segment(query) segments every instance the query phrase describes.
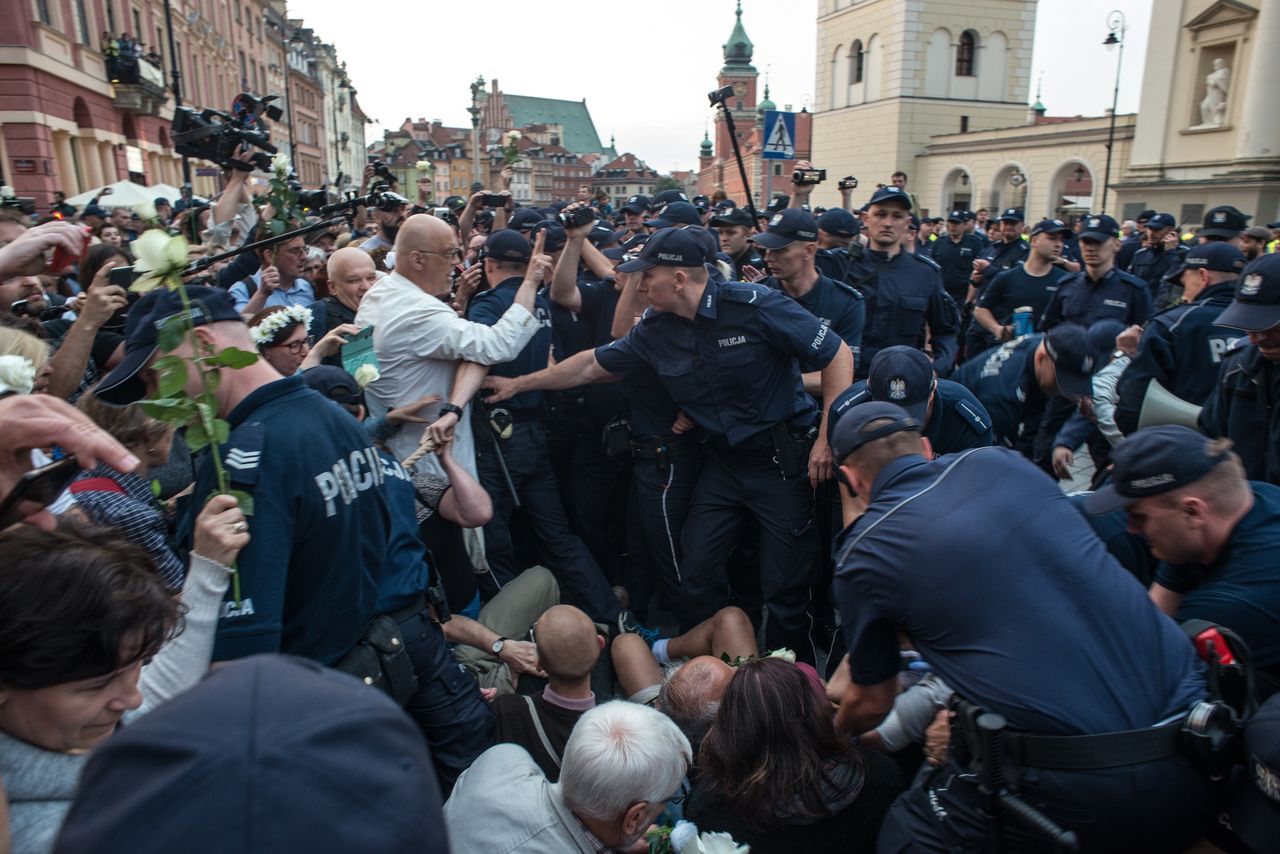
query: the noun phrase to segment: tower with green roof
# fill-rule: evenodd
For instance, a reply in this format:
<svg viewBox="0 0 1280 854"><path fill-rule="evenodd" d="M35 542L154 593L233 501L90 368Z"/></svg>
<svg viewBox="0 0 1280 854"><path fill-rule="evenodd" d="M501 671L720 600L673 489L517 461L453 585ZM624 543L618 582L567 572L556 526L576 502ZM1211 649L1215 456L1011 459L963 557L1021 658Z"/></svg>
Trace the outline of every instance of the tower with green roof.
<svg viewBox="0 0 1280 854"><path fill-rule="evenodd" d="M754 46L743 27L741 0L737 1L734 26L723 48L724 64L717 78L717 88L732 86L735 94L728 99L727 105L732 112L741 145L745 141L756 121L758 71L752 64ZM730 158L732 149L722 111L717 109L715 119L716 123L715 154L721 158Z"/></svg>

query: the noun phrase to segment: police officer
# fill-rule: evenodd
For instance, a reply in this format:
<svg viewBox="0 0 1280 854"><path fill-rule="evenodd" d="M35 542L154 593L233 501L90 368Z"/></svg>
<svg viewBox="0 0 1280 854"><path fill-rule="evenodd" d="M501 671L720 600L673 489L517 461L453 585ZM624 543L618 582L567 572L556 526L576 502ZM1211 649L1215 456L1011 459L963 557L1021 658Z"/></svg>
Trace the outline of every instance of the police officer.
<svg viewBox="0 0 1280 854"><path fill-rule="evenodd" d="M993 822L990 798L980 790L978 773L989 761L1003 762L1014 793L1078 837L1081 850L1181 850L1199 836L1211 807L1208 780L1179 752L1181 731L1188 708L1208 694L1194 649L1110 555L1055 483L1006 448L980 448L930 461L916 421L891 403L873 402L850 408L837 423L833 447L845 485L868 502L867 511L843 532L835 547L838 566L834 587L847 643L851 681L841 701L836 724L847 733L864 734L885 719L899 691L900 649L903 636L959 698L953 743L969 747L951 752L893 803L879 833L881 851L982 851L1005 839L1009 850L1029 850L1028 841ZM995 745L975 725L979 711L1002 716L1007 729Z"/></svg>
<svg viewBox="0 0 1280 854"><path fill-rule="evenodd" d="M1048 400L1057 396L1088 396L1091 392L1090 377L1107 362L1086 328L1075 324L1061 324L1048 334L1033 334L1007 342L967 361L956 370L952 378L973 393L990 415L996 441L1019 451L1032 460L1037 458L1035 440Z"/></svg>
<svg viewBox="0 0 1280 854"><path fill-rule="evenodd" d="M710 224L718 233L721 253L720 258L731 266L733 281L752 281L765 270L764 258L750 241L750 237L754 233L755 225L749 213L744 209L731 207L711 217Z"/></svg>
<svg viewBox="0 0 1280 854"><path fill-rule="evenodd" d="M864 248L856 239L861 231L861 225L850 212L842 208L832 208L822 213L817 219L818 237L815 264L821 274L838 282L844 282L854 261L861 258Z"/></svg>
<svg viewBox="0 0 1280 854"><path fill-rule="evenodd" d="M1167 391L1192 404L1202 405L1214 391L1221 363L1233 343L1242 336L1238 331L1216 324L1217 319L1230 304L1237 279L1245 266L1245 258L1238 248L1228 243L1214 242L1193 247L1187 253L1182 266L1170 273L1180 281L1184 303L1156 314L1143 332L1137 354L1122 374L1117 384L1118 400L1115 416L1117 427L1126 434L1135 432L1150 382L1156 381Z"/></svg>
<svg viewBox="0 0 1280 854"><path fill-rule="evenodd" d="M1086 509L1094 513L1107 513L1123 506L1127 510L1129 530L1145 539L1160 562L1148 595L1163 612L1180 621L1204 620L1228 627L1247 643L1263 697L1280 690L1280 578L1275 571L1275 556L1280 546L1280 486L1247 480L1241 459L1228 440L1212 440L1186 426L1166 425L1139 430L1119 445L1113 455L1112 482L1084 500Z"/></svg>
<svg viewBox="0 0 1280 854"><path fill-rule="evenodd" d="M1127 269L1130 273L1146 282L1151 293L1154 298L1164 276L1181 264L1186 256L1187 248L1182 246L1177 233L1177 224L1172 214L1158 213L1150 218L1147 224L1147 245L1135 253L1131 263L1127 268L1123 266L1119 257L1116 263L1121 269Z"/></svg>
<svg viewBox="0 0 1280 854"><path fill-rule="evenodd" d="M926 257L901 251L901 242L909 226L911 213L907 196L899 187L878 188L871 198L864 220L871 246L850 274L850 282L866 299L867 323L863 334L862 349L858 363L858 378L866 378L866 367L879 349L894 345L924 347L927 333L936 372L942 376L950 372L958 351L958 309L944 289L938 266Z"/></svg>
<svg viewBox="0 0 1280 854"><path fill-rule="evenodd" d="M379 577L388 552L388 504L382 488L384 471L361 426L307 386L300 375L282 379L264 360L237 370L222 370L216 391L218 414L230 423L228 440L198 458L194 495L206 497L217 490L213 453L217 453L233 489L249 493L254 505L249 524L251 542L237 557L237 579L224 602L213 649L214 660L229 660L259 653L286 653L334 666L352 650L375 613ZM161 287L140 299L130 312L125 357L97 388L97 396L111 405L128 405L156 390L158 379L150 366L158 351L157 328L185 312L178 294ZM247 331L228 294L219 288L187 287L195 338L216 353L229 346L253 350ZM181 539L188 539L196 513L188 511L179 524ZM200 394L200 380L188 379L189 393Z"/></svg>
<svg viewBox="0 0 1280 854"><path fill-rule="evenodd" d="M983 251L983 241L975 235L965 232L966 212L955 210L948 214L946 224L946 236L938 239L931 244L929 255L940 268L944 286L947 292L959 306L966 301L973 270L973 264Z"/></svg>
<svg viewBox="0 0 1280 854"><path fill-rule="evenodd" d="M1147 236L1147 228L1151 219L1158 214L1153 210L1144 210L1134 219L1137 227L1132 234L1123 240L1116 259L1116 264L1120 269L1129 271L1134 258L1139 250L1145 245Z"/></svg>
<svg viewBox="0 0 1280 854"><path fill-rule="evenodd" d="M986 248L974 262L970 283L976 290L966 298L966 302L972 302L980 292L984 290L998 274L1019 264L1026 258L1029 250L1027 243L1022 240L1022 230L1024 219L1023 212L1014 207L1003 211L996 221L1000 230L1000 239Z"/></svg>
<svg viewBox="0 0 1280 854"><path fill-rule="evenodd" d="M754 244L764 250L766 266L770 276L760 283L782 290L830 328L848 345L856 360L860 347L865 319L865 302L862 295L841 280L830 278L815 267L819 229L817 222L808 212L798 208L788 208L774 215L766 231L751 238ZM813 376L810 391L816 391L817 376Z"/></svg>
<svg viewBox="0 0 1280 854"><path fill-rule="evenodd" d="M830 405L829 428L851 407L874 400L891 402L901 407L920 423L935 455L954 453L971 448L992 445L995 441L991 418L984 406L968 389L956 382L936 379L929 358L915 348L896 346L881 350L870 367L868 379L856 382Z"/></svg>
<svg viewBox="0 0 1280 854"><path fill-rule="evenodd" d="M1078 236L1085 269L1063 279L1045 311L1041 325L1044 330L1064 321L1088 326L1097 320L1112 319L1131 325L1144 323L1152 313L1152 300L1150 292L1143 281L1116 268L1114 260L1119 243L1120 227L1112 217L1103 214L1088 217Z"/></svg>
<svg viewBox="0 0 1280 854"><path fill-rule="evenodd" d="M1248 335L1247 343L1241 338L1224 361L1215 388L1200 414L1198 427L1210 436L1231 438L1244 462L1249 478L1280 484L1280 255L1273 254L1262 257L1247 265L1236 285L1232 304L1217 317L1216 325L1244 330Z"/></svg>
<svg viewBox="0 0 1280 854"><path fill-rule="evenodd" d="M1253 217L1243 213L1233 206L1229 205L1223 205L1212 208L1206 212L1202 227L1197 235L1201 242L1214 241L1232 241L1248 227L1248 221Z"/></svg>
<svg viewBox="0 0 1280 854"><path fill-rule="evenodd" d="M623 216L625 229L632 236L647 234L644 225L644 217L650 210L650 201L647 196L638 194L629 197L621 208Z"/></svg>
<svg viewBox="0 0 1280 854"><path fill-rule="evenodd" d="M765 645L789 647L811 664L815 656L809 637L808 595L819 546L812 524L813 487L830 477L830 455L821 412L802 388L801 371L821 370L821 396L831 400L848 385L853 355L829 328L783 293L758 284L715 282L706 275L704 245L687 229L664 229L654 234L636 260L619 265L618 272L644 273L638 288L654 307L626 336L592 353L583 352L545 372L548 387L565 387L632 374L646 366L654 370L675 403L706 435L703 465L682 537L680 621L687 628L707 618L727 601L725 566L746 510L759 527L761 589L769 611Z"/></svg>
<svg viewBox="0 0 1280 854"><path fill-rule="evenodd" d="M995 344L1016 337L1013 314L1020 309L1030 309L1028 323L1034 328L1062 281L1069 273L1063 268L1062 247L1071 229L1061 220L1045 219L1032 228L1028 254L1023 263L998 274L978 298L974 311L972 323L966 337L966 352L971 355L979 354Z"/></svg>
<svg viewBox="0 0 1280 854"><path fill-rule="evenodd" d="M656 216L646 221L645 226L650 229L657 229L675 226L701 225L701 215L695 206L687 201L678 200L668 201L660 208L655 208ZM659 199L666 194L659 194ZM673 193L679 191L666 191Z"/></svg>
<svg viewBox="0 0 1280 854"><path fill-rule="evenodd" d="M489 410L478 427L490 435L476 442L478 476L494 503L493 519L484 526L487 558L492 578L499 585L510 582L520 573L509 524L517 498L529 517L540 546L567 599L574 600L594 620L627 632L621 621L629 620L599 567L580 538L570 532L547 454L546 436L539 419L540 392L529 392L513 397L506 406ZM510 305L525 276L541 279L551 260L541 253L545 238L537 237L537 260L528 241L519 232L507 228L490 235L486 242L485 276L494 286L472 298L467 319L493 326ZM495 376L512 377L539 371L547 365L551 342L550 303L542 292L535 301L533 314L541 328L513 360L492 366L490 373Z"/></svg>

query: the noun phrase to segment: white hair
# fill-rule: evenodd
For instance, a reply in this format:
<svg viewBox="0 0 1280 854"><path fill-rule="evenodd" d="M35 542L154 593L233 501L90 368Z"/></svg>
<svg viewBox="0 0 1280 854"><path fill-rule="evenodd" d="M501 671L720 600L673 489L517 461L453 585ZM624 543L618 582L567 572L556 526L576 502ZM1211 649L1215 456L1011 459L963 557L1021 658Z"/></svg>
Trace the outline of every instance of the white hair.
<svg viewBox="0 0 1280 854"><path fill-rule="evenodd" d="M642 801L656 804L667 800L679 787L692 759L689 742L674 722L660 712L643 705L622 701L613 701L598 706L584 714L576 723L564 751L560 784L564 801L574 812L592 819L610 821L618 818L633 804Z"/></svg>

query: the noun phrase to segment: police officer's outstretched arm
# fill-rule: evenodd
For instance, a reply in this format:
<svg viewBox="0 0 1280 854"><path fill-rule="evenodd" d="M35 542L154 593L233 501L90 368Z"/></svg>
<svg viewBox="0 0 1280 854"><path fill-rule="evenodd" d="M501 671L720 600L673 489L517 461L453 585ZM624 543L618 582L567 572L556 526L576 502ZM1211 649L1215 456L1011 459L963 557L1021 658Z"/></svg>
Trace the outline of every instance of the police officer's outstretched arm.
<svg viewBox="0 0 1280 854"><path fill-rule="evenodd" d="M616 381L618 377L601 367L594 350L584 350L561 362L537 372L514 378L491 376L486 376L480 387L492 392L484 398L486 403L493 404L506 400L517 394L537 390L545 391L562 390L592 383Z"/></svg>

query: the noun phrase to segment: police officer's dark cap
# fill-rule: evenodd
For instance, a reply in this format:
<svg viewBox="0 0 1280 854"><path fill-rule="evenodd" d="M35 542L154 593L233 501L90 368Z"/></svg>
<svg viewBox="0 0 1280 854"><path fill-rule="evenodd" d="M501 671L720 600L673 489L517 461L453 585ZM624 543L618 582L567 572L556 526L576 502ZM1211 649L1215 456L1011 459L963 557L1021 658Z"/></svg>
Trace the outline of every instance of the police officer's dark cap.
<svg viewBox="0 0 1280 854"><path fill-rule="evenodd" d="M107 210L100 206L95 204L90 204L84 208L80 215L82 218L88 216L96 216L104 219L109 217L109 214Z"/></svg>
<svg viewBox="0 0 1280 854"><path fill-rule="evenodd" d="M651 206L649 198L643 195L634 195L629 197L622 207L622 211L632 213L645 213L649 211Z"/></svg>
<svg viewBox="0 0 1280 854"><path fill-rule="evenodd" d="M857 219L848 211L842 208L832 208L824 212L817 220L817 226L821 230L838 237L855 237L861 230L861 226Z"/></svg>
<svg viewBox="0 0 1280 854"><path fill-rule="evenodd" d="M1213 323L1218 325L1255 332L1269 329L1280 322L1280 254L1269 254L1261 256L1248 264L1243 270L1235 288L1233 301Z"/></svg>
<svg viewBox="0 0 1280 854"><path fill-rule="evenodd" d="M651 210L656 211L662 211L664 207L672 203L679 202L689 203L690 199L683 191L676 189L668 189L657 194L651 201Z"/></svg>
<svg viewBox="0 0 1280 854"><path fill-rule="evenodd" d="M1280 229L1280 220L1268 223L1266 227L1273 230Z"/></svg>
<svg viewBox="0 0 1280 854"><path fill-rule="evenodd" d="M1090 513L1101 514L1129 505L1142 498L1171 491L1195 482L1229 457L1226 451L1212 456L1208 449L1211 440L1203 434L1182 425L1165 425L1142 429L1130 435L1112 451L1112 481L1085 499L1085 507Z"/></svg>
<svg viewBox="0 0 1280 854"><path fill-rule="evenodd" d="M1004 210L997 219L998 222L1010 221L1011 222L1024 222L1024 215L1021 210L1014 208L1010 208Z"/></svg>
<svg viewBox="0 0 1280 854"><path fill-rule="evenodd" d="M707 211L710 207L710 199L705 195L695 195L691 201L700 211Z"/></svg>
<svg viewBox="0 0 1280 854"><path fill-rule="evenodd" d="M936 383L932 363L922 351L910 346L897 345L881 349L871 361L867 380L872 400L890 402L900 407L919 423L924 424L929 397Z"/></svg>
<svg viewBox="0 0 1280 854"><path fill-rule="evenodd" d="M459 195L451 195L444 199L442 206L447 207L456 214L461 212L467 206L467 200Z"/></svg>
<svg viewBox="0 0 1280 854"><path fill-rule="evenodd" d="M1272 850L1280 836L1280 694L1273 694L1246 723L1243 736L1243 750L1246 766L1239 776L1229 801L1228 815L1231 832L1253 851Z"/></svg>
<svg viewBox="0 0 1280 854"><path fill-rule="evenodd" d="M647 227L664 228L676 225L701 225L701 216L697 208L691 203L687 201L674 201L666 204L659 216L644 222Z"/></svg>
<svg viewBox="0 0 1280 854"><path fill-rule="evenodd" d="M1156 211L1152 209L1147 209L1139 213L1134 219L1139 223L1149 223L1150 219L1157 215Z"/></svg>
<svg viewBox="0 0 1280 854"><path fill-rule="evenodd" d="M966 222L968 218L965 211L955 210L949 212L946 218L946 222L956 222L961 223Z"/></svg>
<svg viewBox="0 0 1280 854"><path fill-rule="evenodd" d="M657 266L665 266L681 268L701 267L705 263L706 249L694 232L694 228L683 229L671 227L662 229L651 235L637 258L619 265L616 271L626 273L642 271Z"/></svg>
<svg viewBox="0 0 1280 854"><path fill-rule="evenodd" d="M362 392L354 377L342 368L331 365L320 365L308 369L301 374L307 385L327 398L343 405L355 405L363 403Z"/></svg>
<svg viewBox="0 0 1280 854"><path fill-rule="evenodd" d="M1037 223L1032 229L1030 233L1032 237L1042 233L1057 234L1064 236L1069 236L1072 232L1071 228L1064 221L1057 219L1044 219Z"/></svg>
<svg viewBox="0 0 1280 854"><path fill-rule="evenodd" d="M891 185L877 188L867 203L868 207L875 204L899 203L904 205L909 212L912 208L911 196L899 187Z"/></svg>
<svg viewBox="0 0 1280 854"><path fill-rule="evenodd" d="M530 208L519 208L512 213L507 225L507 229L515 230L523 232L531 230L538 222L542 221L543 217L539 212Z"/></svg>
<svg viewBox="0 0 1280 854"><path fill-rule="evenodd" d="M563 226L556 222L549 220L543 220L534 226L528 238L531 242L539 232L545 232L543 249L547 254L562 250L567 242L567 233Z"/></svg>
<svg viewBox="0 0 1280 854"><path fill-rule="evenodd" d="M730 207L711 217L710 224L714 226L737 226L751 228L755 225L749 212L742 208Z"/></svg>
<svg viewBox="0 0 1280 854"><path fill-rule="evenodd" d="M520 231L509 228L493 232L484 243L488 256L496 260L507 262L524 263L530 260L532 253L532 247L528 239Z"/></svg>
<svg viewBox="0 0 1280 854"><path fill-rule="evenodd" d="M1080 239L1085 239L1097 241L1103 241L1113 238L1119 238L1121 234L1120 226L1113 217L1105 214L1092 214L1084 219L1083 227L1079 235Z"/></svg>
<svg viewBox="0 0 1280 854"><path fill-rule="evenodd" d="M807 242L815 242L817 238L818 223L810 213L797 208L787 208L773 215L765 232L753 235L750 240L765 249L781 249L796 241Z"/></svg>
<svg viewBox="0 0 1280 854"><path fill-rule="evenodd" d="M174 322L184 311L179 293L160 287L144 295L130 310L127 317L124 359L96 386L95 396L109 405L122 406L139 401L146 396L146 388L139 376L157 350L158 330L169 322ZM192 285L185 288L191 307L192 326L197 326L223 321L242 320L226 290Z"/></svg>
<svg viewBox="0 0 1280 854"><path fill-rule="evenodd" d="M921 223L920 219L917 215L913 213L910 217L910 229L914 231L918 231Z"/></svg>
<svg viewBox="0 0 1280 854"><path fill-rule="evenodd" d="M1199 235L1203 237L1216 237L1224 239L1230 239L1235 237L1248 226L1248 221L1252 216L1243 213L1233 206L1225 205L1210 209L1206 214Z"/></svg>
<svg viewBox="0 0 1280 854"><path fill-rule="evenodd" d="M901 407L893 403L881 401L870 401L850 408L841 415L832 431L830 443L833 458L838 464L867 443L904 430L921 431L921 424ZM871 428L867 426L881 419L892 419L890 423Z"/></svg>
<svg viewBox="0 0 1280 854"><path fill-rule="evenodd" d="M1182 263L1163 277L1166 281L1177 281L1185 269L1203 269L1222 272L1242 273L1247 263L1243 252L1231 243L1219 241L1195 245L1187 253Z"/></svg>
<svg viewBox="0 0 1280 854"><path fill-rule="evenodd" d="M623 229L615 230L609 223L603 220L598 220L585 239L598 247L603 246L609 246L618 242L627 232Z"/></svg>
<svg viewBox="0 0 1280 854"><path fill-rule="evenodd" d="M1064 394L1080 397L1092 396L1092 376L1106 364L1108 354L1114 347L1114 339L1119 329L1110 332L1111 347L1099 346L1107 342L1097 340L1098 336L1090 334L1090 329L1075 323L1061 323L1049 331L1044 338L1045 350L1054 363L1058 386Z"/></svg>
<svg viewBox="0 0 1280 854"><path fill-rule="evenodd" d="M1157 213L1147 219L1146 226L1150 228L1174 228L1178 225L1175 217L1169 213Z"/></svg>

